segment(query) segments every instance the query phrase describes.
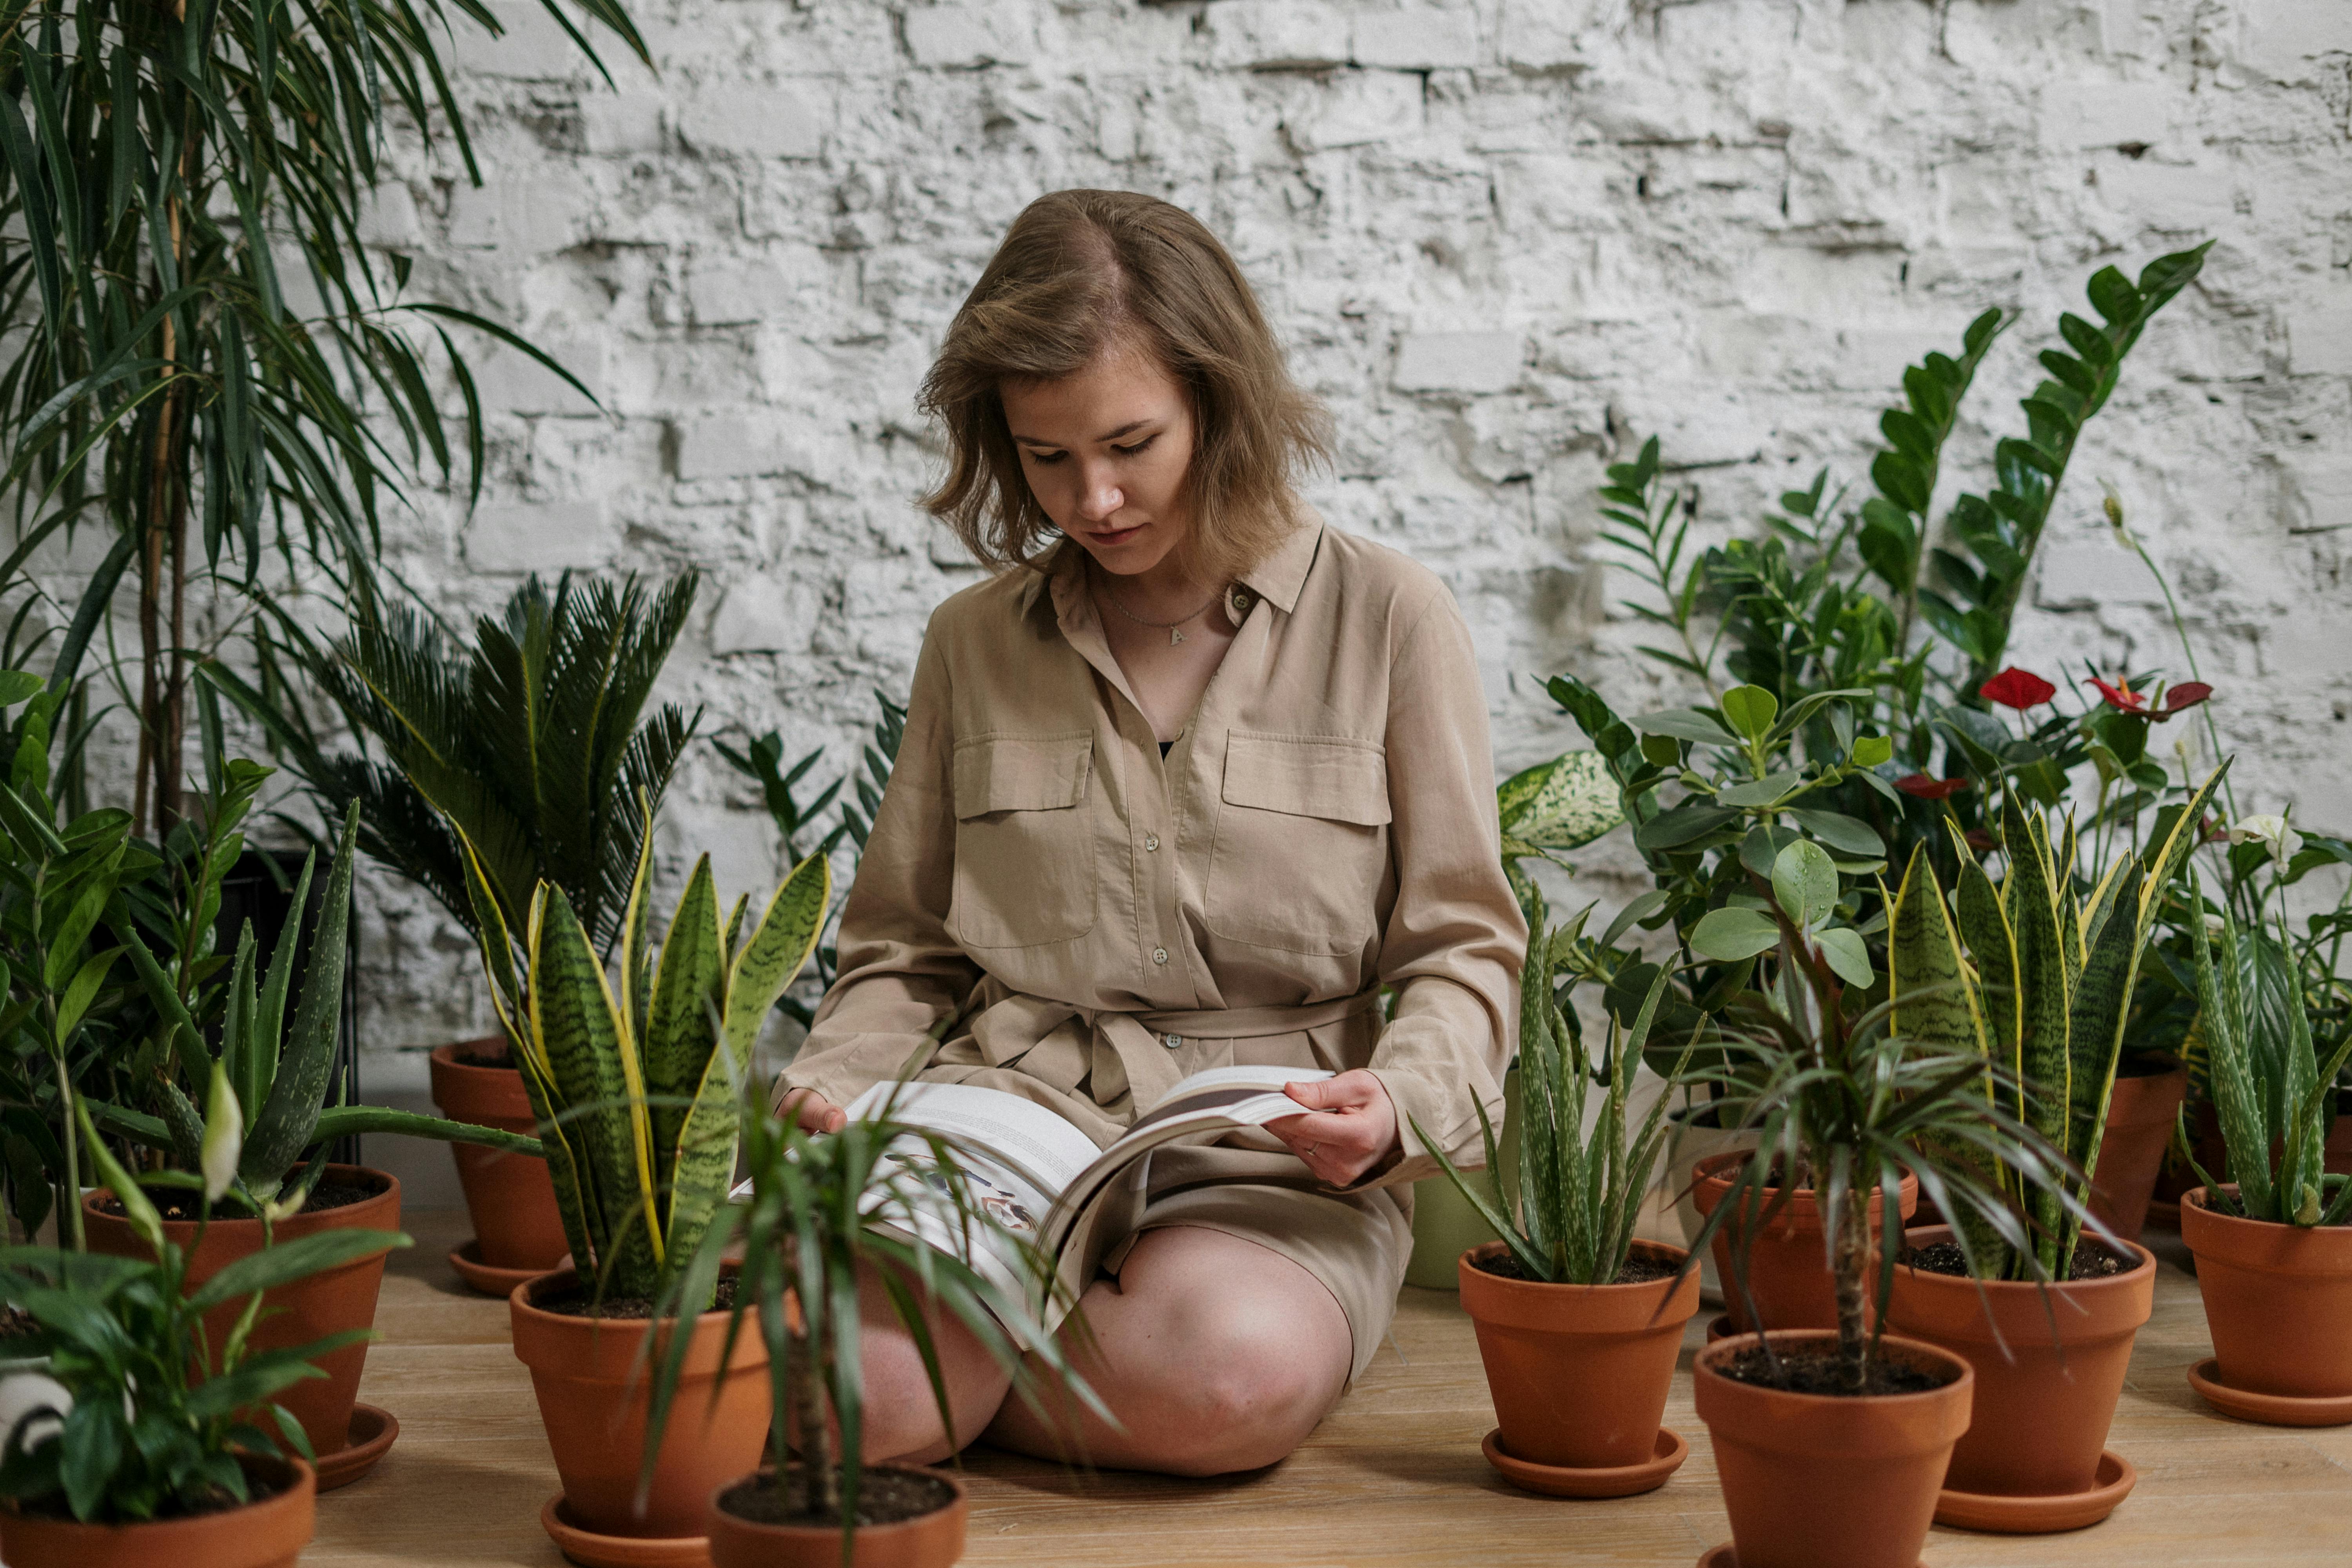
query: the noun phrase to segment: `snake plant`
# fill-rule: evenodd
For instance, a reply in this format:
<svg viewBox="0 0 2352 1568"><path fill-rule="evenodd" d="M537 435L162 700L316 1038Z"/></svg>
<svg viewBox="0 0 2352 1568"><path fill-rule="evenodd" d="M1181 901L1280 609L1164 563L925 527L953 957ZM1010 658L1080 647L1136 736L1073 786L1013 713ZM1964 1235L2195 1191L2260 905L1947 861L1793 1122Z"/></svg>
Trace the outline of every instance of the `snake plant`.
<svg viewBox="0 0 2352 1568"><path fill-rule="evenodd" d="M1959 845L1957 896L1948 903L1923 844L1916 848L1892 905L1888 943L1889 993L1895 1032L1913 1042L1984 1058L1987 1071L1972 1091L2045 1138L2069 1163L2055 1180L2032 1180L2007 1163L1997 1173L2000 1189L2031 1226L2031 1250L2011 1247L1977 1215L1964 1215L1955 1232L1979 1277L2022 1280L2068 1279L2084 1221L2133 993L2168 887L2197 841L2207 805L2228 769L2225 763L2175 812L2140 856L2117 858L2086 895L2076 892L2072 825L2054 848L2043 815L2006 799L2001 822L2005 879L1996 886L1966 845Z"/></svg>
<svg viewBox="0 0 2352 1568"><path fill-rule="evenodd" d="M530 898L518 948L476 846L458 829L482 954L497 1009L534 1110L576 1270L584 1287L607 1296L653 1299L673 1260L692 1257L731 1182L739 1139L738 1100L761 1022L810 956L829 904L831 870L821 854L802 860L781 885L749 939L738 944L749 900L741 899L723 920L708 855L698 858L656 959L648 936L653 813L646 807L617 952L617 979L609 976L563 888L542 879ZM689 1313L709 1307L708 1299L686 1304Z"/></svg>

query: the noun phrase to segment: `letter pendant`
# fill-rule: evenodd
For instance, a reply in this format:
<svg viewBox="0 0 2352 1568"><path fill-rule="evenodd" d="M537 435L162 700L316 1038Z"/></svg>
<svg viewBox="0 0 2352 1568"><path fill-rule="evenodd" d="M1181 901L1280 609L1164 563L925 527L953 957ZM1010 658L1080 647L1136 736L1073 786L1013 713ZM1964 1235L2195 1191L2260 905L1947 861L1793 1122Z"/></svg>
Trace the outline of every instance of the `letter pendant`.
<svg viewBox="0 0 2352 1568"><path fill-rule="evenodd" d="M1181 631L1171 628L1170 642L1170 646L1173 647L1181 644L1184 639Z"/></svg>

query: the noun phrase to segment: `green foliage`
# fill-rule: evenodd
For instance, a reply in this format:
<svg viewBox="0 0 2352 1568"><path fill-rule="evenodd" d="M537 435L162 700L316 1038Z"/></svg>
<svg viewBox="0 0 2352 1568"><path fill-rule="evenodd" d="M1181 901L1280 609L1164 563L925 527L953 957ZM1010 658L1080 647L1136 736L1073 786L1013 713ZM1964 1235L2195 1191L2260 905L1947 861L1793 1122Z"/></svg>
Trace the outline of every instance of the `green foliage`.
<svg viewBox="0 0 2352 1568"><path fill-rule="evenodd" d="M484 426L475 380L450 331L484 333L586 389L510 331L462 309L405 298L409 258L381 263L360 232L383 154L387 114L451 139L478 184L465 112L448 83L443 43L460 14L496 35L499 22L473 1L318 9L226 4L101 6L73 0L36 0L11 7L0 108L0 311L9 346L0 368L0 447L20 535L97 516L117 537L76 618L95 626L128 571L140 600L140 801L152 800L158 837L178 818L188 656L201 637L184 611L194 581L275 605L265 574L296 574L298 557L348 595L369 595L383 507L427 461L450 483L461 445L474 491L481 485ZM646 58L643 43L614 0L583 0L581 10ZM455 379L466 413L454 423L442 411L439 365ZM585 50L570 7L545 0L548 14ZM299 259L299 277L281 277L280 259Z"/></svg>
<svg viewBox="0 0 2352 1568"><path fill-rule="evenodd" d="M551 591L534 576L509 598L499 616L478 619L472 647L459 649L423 616L394 606L359 616L347 635L322 650L294 631L278 646L335 704L352 731L381 748L384 760L324 752L296 703L277 699L215 663L205 674L263 721L297 773L335 816L358 805L362 826L360 847L422 884L472 933L479 936L459 834L473 845L506 926L520 925L541 880L562 887L600 954L611 952L639 851L640 797L657 803L699 717L666 703L640 722L656 677L683 627L699 580L690 570L655 591L632 575L618 583L563 575Z"/></svg>
<svg viewBox="0 0 2352 1568"><path fill-rule="evenodd" d="M1603 760L1595 752L1571 752L1522 771L1503 781L1496 790L1504 869L1524 911L1538 908L1541 900L1520 864L1535 858L1570 869L1560 856L1600 837L1623 820L1616 787Z"/></svg>
<svg viewBox="0 0 2352 1568"><path fill-rule="evenodd" d="M1631 1029L1612 1023L1604 1062L1596 1069L1574 1020L1570 985L1555 988L1564 959L1579 951L1591 905L1566 926L1547 931L1543 900L1538 892L1533 899L1533 930L1523 973L1518 1063L1522 1089L1517 1191L1505 1194L1500 1210L1456 1168L1416 1121L1413 1130L1470 1205L1504 1240L1527 1278L1553 1283L1605 1284L1612 1281L1629 1254L1641 1204L1664 1143L1666 1098L1662 1095L1629 1139L1625 1109L1633 1075L1649 1037L1669 976L1662 969L1652 982ZM1504 1169L1494 1130L1479 1106L1487 1170ZM1603 1104L1589 1137L1584 1130L1590 1088L1595 1081L1606 1085Z"/></svg>
<svg viewBox="0 0 2352 1568"><path fill-rule="evenodd" d="M180 1516L249 1500L238 1454L289 1450L310 1458L300 1426L273 1398L295 1382L324 1375L312 1363L369 1332L355 1329L289 1349L253 1352L248 1342L268 1290L410 1241L397 1233L338 1228L266 1247L188 1289L186 1252L165 1239L146 1195L99 1141L85 1107L76 1112L102 1177L156 1252L152 1262L26 1247L0 1249L0 1295L32 1318L45 1373L61 1385L60 1421L25 1420L0 1440L0 1495L17 1507L68 1513L76 1520L120 1524ZM245 1303L226 1341L215 1346L205 1332L204 1313L243 1298ZM202 1207L197 1245L209 1220L209 1202Z"/></svg>
<svg viewBox="0 0 2352 1568"><path fill-rule="evenodd" d="M737 1154L738 1100L750 1076L752 1045L762 1020L806 962L828 909L832 879L824 856L810 855L784 879L749 939L736 945L747 906L741 900L722 922L708 855L698 858L670 922L656 968L648 935L653 811L642 799L639 855L622 921L616 976L609 976L563 887L543 879L530 894L518 947L480 854L462 825L452 825L461 843L491 995L534 1109L576 1269L591 1291L653 1297L673 1260L693 1257L728 1190Z"/></svg>
<svg viewBox="0 0 2352 1568"><path fill-rule="evenodd" d="M759 1090L750 1088L736 1102L750 1201L730 1205L682 1258L659 1302L662 1315L684 1314L710 1301L729 1257L739 1260L727 1355L749 1321L765 1344L776 1416L770 1431L775 1472L795 1515L841 1518L845 1562L858 1513L864 1403L860 1276L877 1278L927 1368L944 1427L952 1427L932 1323L957 1321L1011 1377L1012 1391L1043 1416L1060 1417L1045 1402L1050 1384L1106 1420L1112 1419L1029 1300L1013 1297L964 1260L986 1244L1022 1260L1033 1279L1051 1280L1051 1262L985 1209L965 1173L953 1139L894 1121L895 1102L831 1135L814 1136L761 1110ZM688 1341L675 1334L656 1355L643 1479L649 1480L664 1429L674 1412ZM920 1212L961 1238L963 1254L907 1239L907 1220Z"/></svg>

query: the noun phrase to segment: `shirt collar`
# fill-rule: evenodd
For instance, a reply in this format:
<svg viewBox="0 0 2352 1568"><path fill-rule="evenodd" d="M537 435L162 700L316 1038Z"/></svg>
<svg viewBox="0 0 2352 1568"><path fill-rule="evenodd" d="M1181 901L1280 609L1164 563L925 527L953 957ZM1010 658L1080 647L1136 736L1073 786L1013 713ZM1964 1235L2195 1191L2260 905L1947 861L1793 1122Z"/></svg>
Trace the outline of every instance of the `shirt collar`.
<svg viewBox="0 0 2352 1568"><path fill-rule="evenodd" d="M1239 575L1238 583L1286 615L1294 611L1305 580L1318 554L1325 525L1318 511L1301 505L1302 520L1263 559ZM1030 573L1018 602L1025 615L1049 589L1058 615L1066 624L1077 604L1084 601L1083 550L1066 539L1057 542Z"/></svg>

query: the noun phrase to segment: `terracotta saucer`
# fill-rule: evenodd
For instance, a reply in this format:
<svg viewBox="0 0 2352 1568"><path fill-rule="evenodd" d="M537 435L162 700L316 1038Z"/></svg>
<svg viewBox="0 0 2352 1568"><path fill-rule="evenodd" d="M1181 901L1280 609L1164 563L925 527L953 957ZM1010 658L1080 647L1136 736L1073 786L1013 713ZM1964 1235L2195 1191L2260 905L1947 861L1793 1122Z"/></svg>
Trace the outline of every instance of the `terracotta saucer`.
<svg viewBox="0 0 2352 1568"><path fill-rule="evenodd" d="M1947 1489L1940 1491L1934 1519L1937 1524L1979 1531L2024 1534L2053 1533L2085 1528L2104 1521L2129 1494L2138 1479L2135 1467L2109 1449L2101 1453L2091 1489L2072 1494L2026 1496L1973 1493Z"/></svg>
<svg viewBox="0 0 2352 1568"><path fill-rule="evenodd" d="M1727 1542L1708 1551L1699 1558L1696 1568L1738 1568L1738 1561L1735 1552L1735 1542ZM1917 1568L1927 1568L1923 1558Z"/></svg>
<svg viewBox="0 0 2352 1568"><path fill-rule="evenodd" d="M516 1287L549 1272L554 1266L515 1268L489 1265L480 1260L478 1239L470 1239L447 1255L449 1263L468 1287L478 1293L500 1299L509 1296Z"/></svg>
<svg viewBox="0 0 2352 1568"><path fill-rule="evenodd" d="M2144 1224L2176 1231L2179 1229L2180 1206L2178 1202L2152 1199L2147 1207Z"/></svg>
<svg viewBox="0 0 2352 1568"><path fill-rule="evenodd" d="M2312 1427L2352 1425L2352 1396L2289 1396L2234 1389L2219 1381L2218 1358L2209 1357L2191 1367L2187 1375L2191 1387L2215 1409L2236 1419L2265 1425Z"/></svg>
<svg viewBox="0 0 2352 1568"><path fill-rule="evenodd" d="M1486 1458L1504 1478L1520 1488L1547 1495L1583 1499L1605 1499L1635 1495L1656 1489L1685 1462L1689 1451L1686 1440L1671 1429L1660 1427L1651 1458L1636 1465L1584 1468L1545 1465L1516 1458L1501 1447L1499 1428L1488 1432L1481 1447Z"/></svg>
<svg viewBox="0 0 2352 1568"><path fill-rule="evenodd" d="M543 1528L566 1558L584 1568L710 1568L708 1536L648 1538L614 1536L589 1531L575 1522L563 1495L559 1492L544 1504L540 1520Z"/></svg>
<svg viewBox="0 0 2352 1568"><path fill-rule="evenodd" d="M362 1403L355 1404L347 1431L347 1447L320 1457L316 1460L317 1489L322 1493L359 1480L381 1460L397 1438L400 1429L396 1417L382 1408Z"/></svg>

